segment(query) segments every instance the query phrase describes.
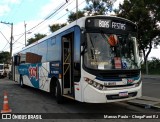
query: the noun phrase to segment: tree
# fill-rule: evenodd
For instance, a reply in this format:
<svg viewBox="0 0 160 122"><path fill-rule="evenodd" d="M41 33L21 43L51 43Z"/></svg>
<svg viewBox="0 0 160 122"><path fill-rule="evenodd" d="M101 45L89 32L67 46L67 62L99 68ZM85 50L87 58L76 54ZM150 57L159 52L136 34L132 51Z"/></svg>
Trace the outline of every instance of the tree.
<svg viewBox="0 0 160 122"><path fill-rule="evenodd" d="M41 34L37 33L39 34L34 34L35 37L33 38L31 38L27 40L28 44L26 45L29 45L37 41L46 36L45 34Z"/></svg>
<svg viewBox="0 0 160 122"><path fill-rule="evenodd" d="M78 18L84 17L85 11L78 11L78 14L74 12L70 12L70 15L68 17L68 22L70 23L76 20L78 16Z"/></svg>
<svg viewBox="0 0 160 122"><path fill-rule="evenodd" d="M117 0L86 0L87 5L84 9L90 17L91 14L91 16L96 15L106 15L107 13L112 11L112 9L113 3Z"/></svg>
<svg viewBox="0 0 160 122"><path fill-rule="evenodd" d="M148 63L148 68L150 72L150 74L154 74L159 75L160 73L160 59L156 58L157 57L152 57L152 59L147 61ZM142 73L145 72L145 67L143 63L142 68Z"/></svg>
<svg viewBox="0 0 160 122"><path fill-rule="evenodd" d="M8 64L10 61L10 53L6 51L4 52L3 50L0 54L0 63L3 63Z"/></svg>
<svg viewBox="0 0 160 122"><path fill-rule="evenodd" d="M79 10L78 13L78 18L84 17L86 15L90 16L99 15L103 15L107 14L107 13L112 11L112 7L113 3L117 0L86 0L87 5L83 10ZM77 18L77 14L74 12L70 12L70 15L68 17L68 22L70 23L76 20Z"/></svg>
<svg viewBox="0 0 160 122"><path fill-rule="evenodd" d="M148 75L148 71L147 60L149 55L154 45L155 47L160 44L160 29L158 25L158 23L160 19L160 8L159 10L160 5L160 1L158 0L151 0L153 1L145 0L124 0L124 3L119 5L119 10L114 11L116 12L118 16L126 18L136 23L138 27L138 37L139 49L143 52L144 62L146 66L146 72Z"/></svg>
<svg viewBox="0 0 160 122"><path fill-rule="evenodd" d="M86 0L87 5L83 10L79 10L78 13L72 12L71 11L68 17L68 22L70 23L74 21L78 18L84 17L85 15L86 14L90 16L91 14L91 16L96 15L102 15L107 14L107 13L112 11L112 7L113 3L117 0ZM67 24L65 23L63 24L54 24L50 26L49 24L49 27L51 32L53 32L61 28Z"/></svg>
<svg viewBox="0 0 160 122"><path fill-rule="evenodd" d="M61 24L54 24L50 26L49 24L49 27L51 32L54 32L59 29L67 25L68 24L65 23Z"/></svg>
<svg viewBox="0 0 160 122"><path fill-rule="evenodd" d="M62 24L54 24L50 26L49 24L49 27L51 32L53 32L67 25L68 24L64 23ZM77 14L74 12L70 12L69 16L68 17L68 22L70 23L76 20L77 18ZM78 18L79 18L83 17L85 12L83 11L78 11Z"/></svg>

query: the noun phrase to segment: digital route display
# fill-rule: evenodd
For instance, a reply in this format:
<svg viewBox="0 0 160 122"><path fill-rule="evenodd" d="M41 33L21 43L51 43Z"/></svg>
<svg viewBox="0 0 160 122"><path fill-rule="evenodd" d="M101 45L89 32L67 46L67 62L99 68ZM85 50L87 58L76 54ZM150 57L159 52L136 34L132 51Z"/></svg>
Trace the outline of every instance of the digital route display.
<svg viewBox="0 0 160 122"><path fill-rule="evenodd" d="M110 17L104 18L98 18L90 17L92 18L88 18L86 21L86 28L89 29L93 28L108 29L116 30L131 31L136 32L137 30L137 28L135 24L125 19L119 18L112 18L114 17L108 18Z"/></svg>

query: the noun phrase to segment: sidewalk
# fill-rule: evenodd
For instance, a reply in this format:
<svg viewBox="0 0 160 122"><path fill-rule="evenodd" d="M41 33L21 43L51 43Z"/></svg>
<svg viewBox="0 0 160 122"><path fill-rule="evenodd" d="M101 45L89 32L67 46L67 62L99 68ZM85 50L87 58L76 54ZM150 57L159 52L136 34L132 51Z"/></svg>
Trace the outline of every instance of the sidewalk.
<svg viewBox="0 0 160 122"><path fill-rule="evenodd" d="M141 96L143 97L131 100L128 101L129 104L140 106L146 108L155 108L160 109L160 99L146 96Z"/></svg>

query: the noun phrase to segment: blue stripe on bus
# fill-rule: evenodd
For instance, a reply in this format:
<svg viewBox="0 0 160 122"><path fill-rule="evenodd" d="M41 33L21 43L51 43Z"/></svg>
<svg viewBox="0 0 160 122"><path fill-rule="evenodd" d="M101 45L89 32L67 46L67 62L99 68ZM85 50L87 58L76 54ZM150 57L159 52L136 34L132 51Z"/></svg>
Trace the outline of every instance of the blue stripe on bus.
<svg viewBox="0 0 160 122"><path fill-rule="evenodd" d="M122 78L117 78L113 79L109 78L104 78L96 77L97 80L106 81L122 81Z"/></svg>
<svg viewBox="0 0 160 122"><path fill-rule="evenodd" d="M60 61L54 61L50 62L49 66L50 64L50 71L48 75L49 78L52 78L53 76L57 78L59 78L59 74L63 74L62 73L61 67L62 65Z"/></svg>
<svg viewBox="0 0 160 122"><path fill-rule="evenodd" d="M96 77L97 80L104 81L122 81L122 78L113 78L115 79L110 78L106 78ZM139 76L135 77L127 78L125 79L130 79L137 80L141 77Z"/></svg>
<svg viewBox="0 0 160 122"><path fill-rule="evenodd" d="M29 80L30 78L31 83L35 88L39 88L39 68L43 65L40 63L36 64L23 64L19 65L18 70L19 74L21 74L23 76L28 76Z"/></svg>

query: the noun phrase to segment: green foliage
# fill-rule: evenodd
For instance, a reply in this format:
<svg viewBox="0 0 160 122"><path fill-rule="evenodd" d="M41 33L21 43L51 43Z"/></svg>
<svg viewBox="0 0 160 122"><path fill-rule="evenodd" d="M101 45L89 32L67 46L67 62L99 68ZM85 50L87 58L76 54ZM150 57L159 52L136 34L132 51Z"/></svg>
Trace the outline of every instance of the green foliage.
<svg viewBox="0 0 160 122"><path fill-rule="evenodd" d="M70 23L76 20L77 18L77 14L74 12L70 12L70 15L68 17L68 22ZM84 17L84 13L86 12L82 11L78 11L78 18Z"/></svg>
<svg viewBox="0 0 160 122"><path fill-rule="evenodd" d="M5 63L6 64L10 62L10 53L8 52L3 52L3 50L0 54L0 63Z"/></svg>
<svg viewBox="0 0 160 122"><path fill-rule="evenodd" d="M158 0L151 0L153 1L147 0L124 0L124 2L122 5L120 4L119 10L115 10L118 16L126 18L136 23L138 27L138 35L139 51L140 49L143 53L144 60L145 64L146 64L148 57L154 45L154 47L155 47L160 44L160 29L157 23L160 19L160 8L159 10L160 5L160 1ZM146 68L146 74L148 71L146 66Z"/></svg>
<svg viewBox="0 0 160 122"><path fill-rule="evenodd" d="M101 1L97 0L86 0L87 5L83 10L79 10L78 13L72 12L71 11L68 17L68 22L70 23L74 21L78 18L84 17L86 15L84 14L91 15L100 15L107 14L107 12L112 11L112 6L115 1L116 0L99 0ZM54 24L50 26L49 27L51 32L53 32L61 28L67 24L65 23L63 24Z"/></svg>
<svg viewBox="0 0 160 122"><path fill-rule="evenodd" d="M45 34L41 34L37 33L39 34L33 34L36 36L33 38L31 38L27 40L28 44L26 45L29 45L41 39L46 36Z"/></svg>
<svg viewBox="0 0 160 122"><path fill-rule="evenodd" d="M86 15L90 16L99 15L106 15L107 13L112 11L112 7L113 3L117 0L86 0L87 5L83 10L79 11L78 12L78 18L80 18L85 16ZM70 12L70 15L68 17L68 22L70 23L76 20L77 19L76 15L77 17L77 14L74 12Z"/></svg>
<svg viewBox="0 0 160 122"><path fill-rule="evenodd" d="M54 24L50 26L49 24L49 27L51 32L54 32L59 29L67 25L68 24L65 23L61 24Z"/></svg>
<svg viewBox="0 0 160 122"><path fill-rule="evenodd" d="M79 10L78 13L72 12L71 11L68 17L68 22L70 23L74 21L78 18L80 18L85 16L85 14L90 16L91 14L91 16L96 15L103 15L108 13L106 12L110 12L112 11L112 7L113 3L117 0L86 0L87 5L83 10ZM63 24L54 24L50 26L49 27L51 32L53 32L61 28L67 24L65 23Z"/></svg>
<svg viewBox="0 0 160 122"><path fill-rule="evenodd" d="M107 13L112 11L112 7L113 3L117 0L86 0L87 6L83 9L86 10L88 15L93 15L91 16L96 15L106 15Z"/></svg>
<svg viewBox="0 0 160 122"><path fill-rule="evenodd" d="M160 76L160 59L158 59L154 57L153 56L152 60L149 60L148 63L149 74L153 74L158 75L159 74ZM142 68L142 73L145 73L145 66L143 63Z"/></svg>
<svg viewBox="0 0 160 122"><path fill-rule="evenodd" d="M153 45L153 43L155 47L156 46L160 44L160 37L159 39L160 34L160 30L157 24L160 18L160 8L159 10L160 5L160 1L158 0L151 0L153 1L145 0L124 0L124 1L123 5L120 4L119 10L116 10L116 12L118 16L126 18L134 22L138 25L138 33L139 49L143 51L144 60L146 60L147 59L149 54L151 51ZM146 50L147 48L148 52L146 54Z"/></svg>

